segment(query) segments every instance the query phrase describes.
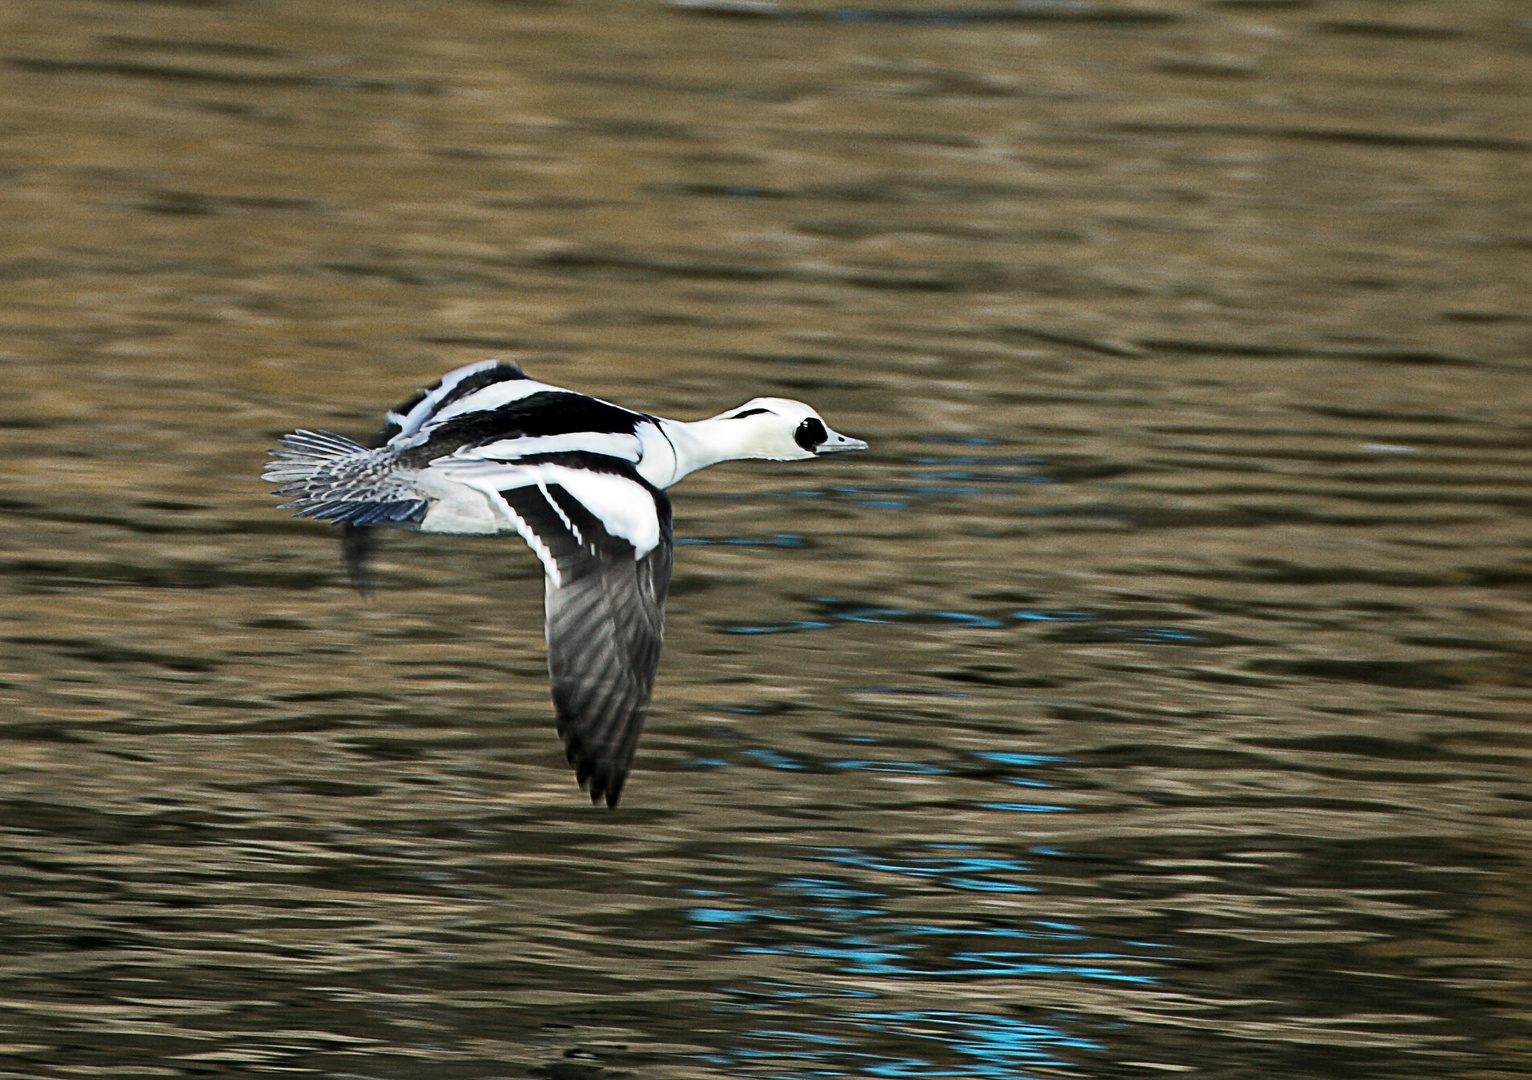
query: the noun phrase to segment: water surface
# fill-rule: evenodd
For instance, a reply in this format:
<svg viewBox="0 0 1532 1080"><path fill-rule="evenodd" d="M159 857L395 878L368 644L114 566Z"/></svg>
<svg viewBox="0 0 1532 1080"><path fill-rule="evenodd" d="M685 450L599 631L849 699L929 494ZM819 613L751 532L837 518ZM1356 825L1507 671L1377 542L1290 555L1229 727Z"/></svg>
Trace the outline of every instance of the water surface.
<svg viewBox="0 0 1532 1080"><path fill-rule="evenodd" d="M4 361L0 712L0 1073L17 1076L656 1077L1508 1077L1532 1061L1528 686L1532 676L1530 388L1528 30L1516 4L1226 3L1019 9L818 4L723 15L653 3L11 3L0 17L0 360ZM537 562L503 539L388 537L370 602L348 591L329 530L279 514L257 477L266 447L295 425L366 436L383 410L447 368L493 355L522 362L536 377L670 416L704 416L761 393L803 397L874 450L801 465L722 465L677 488L678 567L651 726L618 812L590 808L565 769L547 702Z"/></svg>

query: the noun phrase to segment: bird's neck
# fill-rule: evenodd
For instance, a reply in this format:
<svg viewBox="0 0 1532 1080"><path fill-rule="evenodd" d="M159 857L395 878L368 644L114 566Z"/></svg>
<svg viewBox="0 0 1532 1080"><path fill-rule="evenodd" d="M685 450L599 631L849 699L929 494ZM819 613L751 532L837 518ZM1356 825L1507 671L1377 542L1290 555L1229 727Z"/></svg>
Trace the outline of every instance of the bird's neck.
<svg viewBox="0 0 1532 1080"><path fill-rule="evenodd" d="M659 421L661 429L674 448L676 460L675 471L666 488L695 471L725 461L753 458L770 458L775 456L766 450L758 427L748 420L711 418L690 422L663 419Z"/></svg>

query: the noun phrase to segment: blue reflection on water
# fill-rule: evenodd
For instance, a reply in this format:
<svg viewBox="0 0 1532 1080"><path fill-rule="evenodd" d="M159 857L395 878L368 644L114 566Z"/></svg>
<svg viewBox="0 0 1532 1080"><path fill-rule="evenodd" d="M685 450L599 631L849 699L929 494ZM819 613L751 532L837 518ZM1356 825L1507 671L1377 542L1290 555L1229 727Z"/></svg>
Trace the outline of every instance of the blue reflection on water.
<svg viewBox="0 0 1532 1080"><path fill-rule="evenodd" d="M1018 621L1063 622L1072 622L1091 621L1099 617L1095 613L1086 611L1051 609L1039 609L1022 609L1014 612L1012 618Z"/></svg>
<svg viewBox="0 0 1532 1080"><path fill-rule="evenodd" d="M756 913L748 911L718 908L694 908L687 912L688 918L695 923L711 926L720 926L732 923L748 922L756 917Z"/></svg>
<svg viewBox="0 0 1532 1080"><path fill-rule="evenodd" d="M993 1078L997 1080L1034 1080L1044 1068L1050 1076L1087 1074L1106 1046L1077 1032L1083 1021L1066 1011L1020 1018L997 1012L901 1008L905 993L929 994L939 985L994 980L997 994L1015 984L1067 978L1127 987L1157 984L1153 966L1174 960L1160 944L1098 936L1083 922L1026 916L1037 886L1029 881L1049 859L1068 858L1068 851L1044 845L1021 849L985 843L926 843L884 850L817 846L798 849L802 861L826 869L765 880L727 897L715 890L691 890L703 902L686 913L698 931L736 955L783 958L779 975L721 987L720 1009L753 1017L753 1024L731 1037L731 1044L704 1057L727 1075L788 1078L856 1076ZM1001 907L966 908L941 902L940 891L952 890L953 897L976 889L1016 896ZM1045 765L1059 761L1050 755L1003 755L1002 764ZM835 1007L834 998L866 1000L858 1012ZM862 980L857 985L816 973ZM884 1008L873 1003L891 995Z"/></svg>
<svg viewBox="0 0 1532 1080"><path fill-rule="evenodd" d="M747 756L770 768L789 770L802 770L805 766L778 752L763 748L753 748L742 752Z"/></svg>
<svg viewBox="0 0 1532 1080"><path fill-rule="evenodd" d="M741 750L741 755L750 758L754 763L769 768L795 771L808 770L817 772L838 771L856 771L887 774L910 775L948 775L952 770L935 764L897 759L849 759L831 760L817 759L801 760L774 749L757 747ZM689 764L693 767L728 764L718 758L692 759Z"/></svg>
<svg viewBox="0 0 1532 1080"><path fill-rule="evenodd" d="M825 849L824 859L829 862L904 876L933 880L947 887L971 891L1002 892L1033 892L1035 887L1014 880L1012 876L1026 873L1031 867L1028 863L1012 858L998 858L979 855L952 856L918 855L901 858L880 858L852 849ZM928 845L926 850L964 850L960 845Z"/></svg>
<svg viewBox="0 0 1532 1080"><path fill-rule="evenodd" d="M1054 639L1073 643L1116 642L1149 645L1199 644L1217 645L1226 640L1195 631L1169 626L1107 622L1101 612L1072 609L1033 608L1017 609L1004 616L962 611L874 606L835 598L819 597L812 600L817 618L727 627L724 632L739 634L787 633L829 628L837 623L938 625L996 629L1019 623L1068 624L1095 624L1076 628L1062 626L1052 634Z"/></svg>
<svg viewBox="0 0 1532 1080"><path fill-rule="evenodd" d="M947 623L990 628L998 628L1006 625L1001 621L977 614L956 611L840 606L841 601L815 601L822 606L831 608L830 617L842 621L857 623L912 623L935 624Z"/></svg>
<svg viewBox="0 0 1532 1080"><path fill-rule="evenodd" d="M1001 752L982 752L975 755L980 759L1008 765L1029 766L1065 762L1070 759L1056 755L1044 754Z"/></svg>
<svg viewBox="0 0 1532 1080"><path fill-rule="evenodd" d="M724 632L739 634L782 633L827 628L835 622L873 624L910 623L924 625L955 625L983 628L1001 628L1007 625L1004 619L975 613L945 610L870 606L851 601L823 597L813 599L819 617L814 619L792 620L756 625L729 626Z"/></svg>
<svg viewBox="0 0 1532 1080"><path fill-rule="evenodd" d="M791 620L787 621L749 626L732 626L725 628L725 633L738 634L766 634L795 632L829 627L831 623L815 620Z"/></svg>
<svg viewBox="0 0 1532 1080"><path fill-rule="evenodd" d="M954 935L966 938L981 937L1017 938L1060 941L1087 940L1087 935L1079 932L1080 927L1069 924L1033 919L1023 924L998 926L922 926L921 933L932 936Z"/></svg>
<svg viewBox="0 0 1532 1080"><path fill-rule="evenodd" d="M856 1014L871 1029L897 1033L914 1039L938 1041L947 1048L974 1059L963 1072L942 1071L918 1068L926 1062L893 1062L867 1070L877 1076L914 1076L965 1075L992 1077L1012 1077L1021 1075L1014 1070L1022 1066L1061 1066L1069 1064L1055 1053L1060 1048L1100 1050L1099 1043L1067 1035L1056 1028L986 1013L902 1010Z"/></svg>
<svg viewBox="0 0 1532 1080"><path fill-rule="evenodd" d="M740 954L801 956L839 961L837 969L845 973L868 976L898 976L915 974L904 958L919 946L913 943L878 944L868 937L844 936L824 943L801 941L788 941L767 945L737 945L733 951Z"/></svg>
<svg viewBox="0 0 1532 1080"><path fill-rule="evenodd" d="M904 761L845 760L827 763L829 768L836 769L858 770L881 773L921 775L946 775L949 770L923 763Z"/></svg>
<svg viewBox="0 0 1532 1080"><path fill-rule="evenodd" d="M997 1014L949 1010L885 1010L852 1013L842 1025L845 1035L765 1027L744 1031L744 1038L764 1045L706 1055L705 1060L721 1067L746 1067L749 1075L786 1078L833 1077L856 1075L904 1078L975 1077L987 1080L1021 1080L1038 1075L1031 1070L1046 1066L1054 1076L1072 1066L1063 1051L1100 1052L1101 1045L1047 1024L1019 1020ZM899 1046L900 1056L864 1051L870 1037L881 1047ZM778 1071L788 1065L793 1071Z"/></svg>
<svg viewBox="0 0 1532 1080"><path fill-rule="evenodd" d="M1071 975L1117 982L1151 984L1159 981L1152 976L1127 974L1103 967L1037 962L1035 953L995 952L953 953L951 960L960 965L965 976L998 976L1011 977L1027 975L1067 973ZM1098 955L1101 959L1118 959L1110 954L1076 954L1080 956Z"/></svg>
<svg viewBox="0 0 1532 1080"><path fill-rule="evenodd" d="M1135 643L1149 644L1198 642L1203 640L1202 636L1194 632L1160 627L1144 627L1135 629L1122 628L1122 637Z"/></svg>
<svg viewBox="0 0 1532 1080"><path fill-rule="evenodd" d="M807 540L801 535L786 533L776 533L764 538L740 537L712 538L679 538L674 540L675 546L722 546L789 549L800 549L808 546Z"/></svg>
<svg viewBox="0 0 1532 1080"><path fill-rule="evenodd" d="M737 754L757 766L781 770L817 772L857 772L892 775L925 776L970 775L1016 787L1050 789L1057 786L1050 781L1012 771L1054 768L1073 764L1071 759L1057 755L1020 752L982 752L970 756L981 765L979 771L959 759L941 763L898 758L825 758L797 756L769 747L750 747L739 750ZM973 804L978 808L1014 812L1068 812L1071 808L1065 805L997 801ZM692 768L718 768L732 764L728 759L710 756L691 759L686 764ZM877 739L842 736L834 741L876 745ZM754 711L741 707L732 707L723 711L746 712ZM993 766L1004 766L1003 772Z"/></svg>
<svg viewBox="0 0 1532 1080"><path fill-rule="evenodd" d="M782 882L778 888L799 893L821 899L831 899L838 900L879 897L877 893L853 887L832 879L818 878L794 878Z"/></svg>

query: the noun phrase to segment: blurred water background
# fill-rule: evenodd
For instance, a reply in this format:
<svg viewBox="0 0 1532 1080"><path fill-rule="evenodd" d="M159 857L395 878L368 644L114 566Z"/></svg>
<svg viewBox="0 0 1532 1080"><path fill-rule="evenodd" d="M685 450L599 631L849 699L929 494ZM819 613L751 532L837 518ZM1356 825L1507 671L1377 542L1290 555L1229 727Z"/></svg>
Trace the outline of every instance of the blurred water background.
<svg viewBox="0 0 1532 1080"><path fill-rule="evenodd" d="M655 0L299 3L294 0L9 0L0 9L0 1077L313 1075L375 1078L962 1077L1499 1078L1532 1074L1532 740L1531 11L1517 0L1096 0L1039 4L668 6ZM450 367L491 356L519 360L536 377L661 414L693 419L763 393L804 398L874 450L802 465L728 464L675 490L679 545L666 651L648 734L619 811L594 810L574 787L552 729L543 662L539 565L513 540L388 537L371 602L347 589L330 530L279 513L257 475L273 438L297 425L366 437L385 409Z"/></svg>

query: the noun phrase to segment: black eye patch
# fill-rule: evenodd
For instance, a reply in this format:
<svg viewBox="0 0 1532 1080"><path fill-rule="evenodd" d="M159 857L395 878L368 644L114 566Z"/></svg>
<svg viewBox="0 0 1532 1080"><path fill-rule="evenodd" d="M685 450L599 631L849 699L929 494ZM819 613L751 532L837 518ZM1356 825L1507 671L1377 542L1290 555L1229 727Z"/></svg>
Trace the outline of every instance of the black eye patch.
<svg viewBox="0 0 1532 1080"><path fill-rule="evenodd" d="M758 407L750 409L734 414L730 419L738 419L758 414L769 413L770 410Z"/></svg>
<svg viewBox="0 0 1532 1080"><path fill-rule="evenodd" d="M822 422L816 417L809 417L804 420L795 431L794 442L806 451L812 452L821 444L827 440L828 436L826 429Z"/></svg>

